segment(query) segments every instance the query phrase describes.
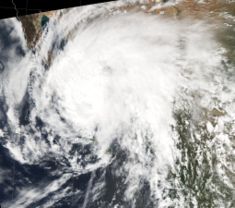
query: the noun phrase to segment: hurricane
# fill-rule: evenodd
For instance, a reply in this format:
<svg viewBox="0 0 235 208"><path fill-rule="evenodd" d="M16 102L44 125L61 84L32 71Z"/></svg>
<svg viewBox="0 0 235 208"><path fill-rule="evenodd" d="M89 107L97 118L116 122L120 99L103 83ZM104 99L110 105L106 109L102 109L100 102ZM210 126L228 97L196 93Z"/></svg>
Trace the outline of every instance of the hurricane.
<svg viewBox="0 0 235 208"><path fill-rule="evenodd" d="M139 2L125 1L112 2L59 10L50 18L33 49L28 47L22 23L15 18L0 20L0 158L0 202L3 207L16 208L98 208L155 208L208 207L219 208L235 207L235 145L235 81L235 60L233 54L235 39L235 17L227 12L220 12L217 17L210 16L197 18L185 15L180 18L173 16L154 14ZM177 2L168 2L156 8L173 7Z"/></svg>

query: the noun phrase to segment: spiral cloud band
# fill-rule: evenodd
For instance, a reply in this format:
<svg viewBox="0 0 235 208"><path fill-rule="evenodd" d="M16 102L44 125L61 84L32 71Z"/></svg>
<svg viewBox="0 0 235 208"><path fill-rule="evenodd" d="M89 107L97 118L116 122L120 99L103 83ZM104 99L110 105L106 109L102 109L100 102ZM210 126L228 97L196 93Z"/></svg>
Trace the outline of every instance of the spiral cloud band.
<svg viewBox="0 0 235 208"><path fill-rule="evenodd" d="M5 53L1 57L0 68L0 132L2 157L7 158L8 162L0 172L0 183L4 185L1 200L4 206L13 208L46 207L97 207L106 208L197 207L232 207L234 184L233 150L234 120L234 66L230 64L226 55L226 49L216 36L219 27L204 20L182 19L181 20L145 13L139 10L122 11L114 9L124 2L111 2L103 4L63 10L54 15L44 30L34 50L28 50L21 23L14 19L5 20L0 22L6 33L10 33L8 46L4 46L4 35L0 36L0 46ZM14 170L14 181L9 178ZM227 190L225 195L222 190ZM11 181L6 185L7 180Z"/></svg>

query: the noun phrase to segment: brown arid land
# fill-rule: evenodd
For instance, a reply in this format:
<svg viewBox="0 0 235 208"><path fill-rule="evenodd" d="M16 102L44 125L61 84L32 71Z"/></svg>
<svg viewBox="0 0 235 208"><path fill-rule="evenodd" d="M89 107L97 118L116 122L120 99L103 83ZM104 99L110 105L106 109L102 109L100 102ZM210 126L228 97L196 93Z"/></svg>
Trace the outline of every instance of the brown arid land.
<svg viewBox="0 0 235 208"><path fill-rule="evenodd" d="M129 4L114 9L127 12L134 11L140 11L156 15L159 15L171 18L181 19L186 18L201 19L205 19L208 21L223 21L223 17L220 13L227 13L235 16L235 0L234 2L223 0L206 0L202 1L190 0L182 0L175 4L171 3L166 0L146 0L146 2L141 4L139 3ZM34 48L42 33L43 29L41 25L42 17L45 16L49 18L49 19L59 11L50 11L48 12L44 12L36 14L24 16L20 17L25 34L29 49L30 48Z"/></svg>

